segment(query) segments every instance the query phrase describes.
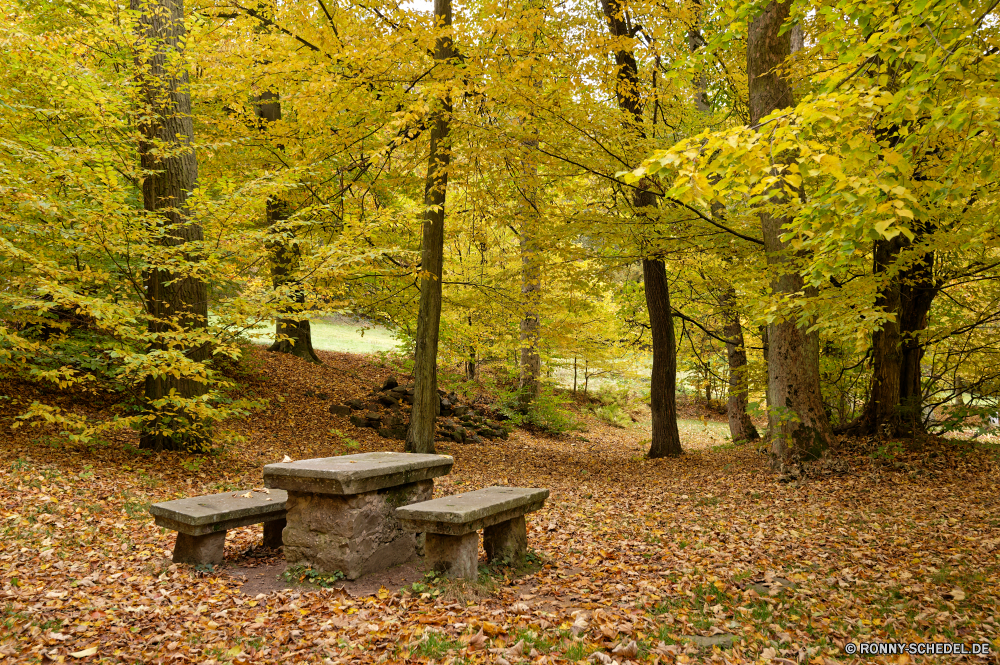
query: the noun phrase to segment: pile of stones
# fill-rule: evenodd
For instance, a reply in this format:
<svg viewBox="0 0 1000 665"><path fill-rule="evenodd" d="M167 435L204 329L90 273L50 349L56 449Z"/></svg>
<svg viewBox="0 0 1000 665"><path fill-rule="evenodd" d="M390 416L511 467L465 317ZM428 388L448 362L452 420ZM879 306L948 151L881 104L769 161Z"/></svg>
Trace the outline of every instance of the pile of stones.
<svg viewBox="0 0 1000 665"><path fill-rule="evenodd" d="M381 437L405 441L414 395L414 384L400 385L395 377L389 376L380 387L373 387L371 394L364 399L347 399L340 405L332 405L329 411L335 415L349 416L352 423L357 427L367 427L377 430ZM501 422L508 418L501 415L492 420L468 404L462 404L455 393L438 390L440 403L439 412L436 421L436 440L478 444L488 440L508 437L508 431Z"/></svg>

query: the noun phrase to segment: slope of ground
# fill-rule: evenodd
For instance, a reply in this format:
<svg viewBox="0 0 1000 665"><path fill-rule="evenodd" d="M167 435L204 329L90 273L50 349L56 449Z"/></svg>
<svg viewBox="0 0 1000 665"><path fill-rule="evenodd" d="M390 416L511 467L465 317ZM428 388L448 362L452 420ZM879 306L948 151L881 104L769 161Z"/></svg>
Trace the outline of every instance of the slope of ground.
<svg viewBox="0 0 1000 665"><path fill-rule="evenodd" d="M152 501L260 486L262 466L288 455L294 459L401 448L328 412L328 405L369 389L390 371L369 358L322 352L323 367L255 350L249 363L257 374L243 389L271 400L268 408L230 426L241 436L215 456L139 453L130 431L102 446L69 448L55 437L9 430L11 407L0 413L0 652L10 662L368 663L381 662L634 662L877 662L891 659L847 656L847 642L908 641L988 642L999 652L1000 465L996 449L940 440L875 447L857 441L841 444L850 470L779 485L756 447L722 445L692 429L684 433L685 455L678 459L644 460L646 426L619 430L588 419L587 431L553 439L516 430L508 440L473 446L441 444L438 451L455 456L454 473L436 483L435 493L451 493L496 484L549 487L553 494L543 510L529 517L529 542L536 566L519 576L496 573L472 588L432 582L360 592L299 587L246 595L231 571L269 562L248 555L260 539L259 527L231 530L223 569L203 570L168 563L175 535L154 526L146 510ZM724 649L699 646L691 637L735 642ZM2 385L0 393L31 398L25 386ZM925 663L944 657L915 657Z"/></svg>

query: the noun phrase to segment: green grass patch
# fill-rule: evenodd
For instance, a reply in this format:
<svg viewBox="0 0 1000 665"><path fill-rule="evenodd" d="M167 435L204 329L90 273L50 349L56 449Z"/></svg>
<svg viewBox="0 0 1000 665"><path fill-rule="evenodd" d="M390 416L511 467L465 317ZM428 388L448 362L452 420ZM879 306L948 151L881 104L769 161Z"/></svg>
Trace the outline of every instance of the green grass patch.
<svg viewBox="0 0 1000 665"><path fill-rule="evenodd" d="M414 647L411 656L436 659L443 658L451 651L463 649L463 644L456 640L451 640L447 636L437 632L426 632L423 637Z"/></svg>

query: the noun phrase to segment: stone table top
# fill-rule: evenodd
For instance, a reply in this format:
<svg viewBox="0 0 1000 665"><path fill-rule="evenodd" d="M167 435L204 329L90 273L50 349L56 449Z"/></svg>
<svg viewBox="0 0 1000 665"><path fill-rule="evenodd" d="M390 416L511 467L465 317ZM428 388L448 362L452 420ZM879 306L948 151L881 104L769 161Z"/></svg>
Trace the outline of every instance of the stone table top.
<svg viewBox="0 0 1000 665"><path fill-rule="evenodd" d="M430 500L397 508L396 515L405 528L416 531L456 535L461 535L503 522L541 508L549 494L549 489L493 486L477 490Z"/></svg>
<svg viewBox="0 0 1000 665"><path fill-rule="evenodd" d="M425 480L448 474L455 462L451 456L426 454L383 452L367 453L270 464L264 467L265 486L306 493L347 495L364 493Z"/></svg>
<svg viewBox="0 0 1000 665"><path fill-rule="evenodd" d="M149 511L158 525L192 534L207 533L283 517L286 509L287 493L278 488L267 492L242 490L205 496L192 497L153 504Z"/></svg>

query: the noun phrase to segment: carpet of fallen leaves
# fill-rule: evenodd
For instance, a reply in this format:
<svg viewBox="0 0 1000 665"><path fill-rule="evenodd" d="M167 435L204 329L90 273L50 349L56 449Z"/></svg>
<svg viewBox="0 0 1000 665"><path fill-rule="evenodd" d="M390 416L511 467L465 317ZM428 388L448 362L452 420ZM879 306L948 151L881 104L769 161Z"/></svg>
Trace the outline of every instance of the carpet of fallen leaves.
<svg viewBox="0 0 1000 665"><path fill-rule="evenodd" d="M242 390L270 400L270 406L231 426L241 435L217 455L141 454L130 431L103 445L73 448L44 433L9 429L10 417L21 405L8 403L0 419L0 662L256 663L277 662L366 663L752 662L801 663L955 661L956 657L849 657L842 648L847 642L906 641L989 642L994 655L969 661L996 663L1000 646L1000 503L998 450L962 442L842 442L839 453L847 467L783 485L767 469L767 458L754 446L728 447L687 433L684 457L666 460L643 459L648 422L619 430L588 419L586 432L550 438L515 430L509 440L474 446L441 443L439 451L455 456L454 472L436 483L437 495L497 484L549 487L552 494L544 509L528 517L529 545L539 563L521 575L495 573L473 587L435 582L353 598L342 590L298 587L249 597L228 568L252 563L245 553L261 540L259 525L229 532L226 565L211 571L169 564L175 534L156 527L146 511L152 501L262 486L262 466L286 455L296 459L396 448L400 446L328 413L330 403L364 393L390 371L370 358L323 352L324 366L254 351ZM25 401L36 397L26 385L0 384L0 393ZM64 397L68 406L100 415L100 402ZM717 639L729 646L700 646L692 637Z"/></svg>

